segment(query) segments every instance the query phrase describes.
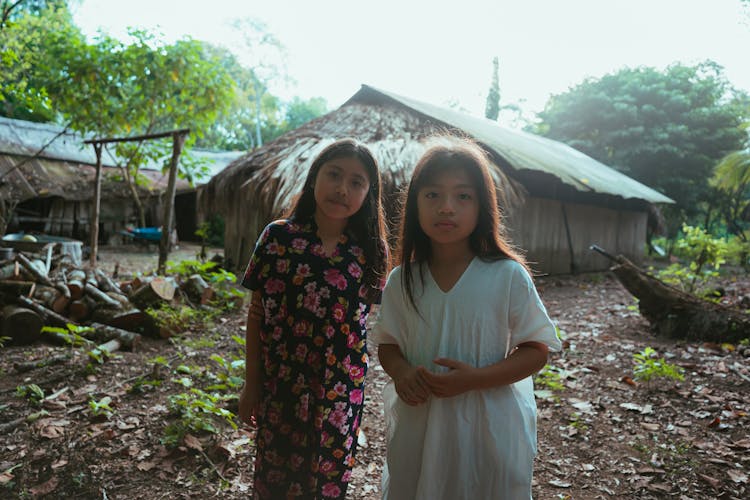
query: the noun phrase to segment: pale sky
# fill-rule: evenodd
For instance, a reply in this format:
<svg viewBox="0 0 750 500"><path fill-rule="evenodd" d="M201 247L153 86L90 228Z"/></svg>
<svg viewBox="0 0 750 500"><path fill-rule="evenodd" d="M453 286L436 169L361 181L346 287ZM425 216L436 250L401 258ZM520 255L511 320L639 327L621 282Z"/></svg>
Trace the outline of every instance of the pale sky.
<svg viewBox="0 0 750 500"><path fill-rule="evenodd" d="M167 42L185 36L229 46L236 45L236 34L228 24L233 19L251 17L262 20L287 49L289 74L297 81L295 87L271 89L280 98L324 96L330 109L337 108L365 84L439 105L457 102L470 113L482 116L492 73L492 57L500 57L500 86L503 104L519 103L528 114L542 110L550 95L561 93L589 77L597 78L625 67L651 66L662 69L675 61L691 65L710 58L723 66L730 84L750 92L750 15L740 0L397 0L180 0L83 0L74 10L76 23L91 35L99 29L121 38L127 26L159 30Z"/></svg>

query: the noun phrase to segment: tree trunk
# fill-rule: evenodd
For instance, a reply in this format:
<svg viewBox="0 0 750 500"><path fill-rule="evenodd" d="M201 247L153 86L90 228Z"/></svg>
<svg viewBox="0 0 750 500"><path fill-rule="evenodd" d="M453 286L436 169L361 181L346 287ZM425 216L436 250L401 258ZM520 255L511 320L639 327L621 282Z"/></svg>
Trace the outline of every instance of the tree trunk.
<svg viewBox="0 0 750 500"><path fill-rule="evenodd" d="M175 285L163 277L156 277L145 284L131 294L130 299L135 305L142 309L156 306L171 301L174 297L176 289Z"/></svg>
<svg viewBox="0 0 750 500"><path fill-rule="evenodd" d="M618 255L612 259L618 263L611 269L622 284L638 299L640 312L648 320L655 331L661 335L689 340L709 341L718 343L727 342L735 343L750 336L750 316L743 311L704 300L670 286L641 270L626 258Z"/></svg>

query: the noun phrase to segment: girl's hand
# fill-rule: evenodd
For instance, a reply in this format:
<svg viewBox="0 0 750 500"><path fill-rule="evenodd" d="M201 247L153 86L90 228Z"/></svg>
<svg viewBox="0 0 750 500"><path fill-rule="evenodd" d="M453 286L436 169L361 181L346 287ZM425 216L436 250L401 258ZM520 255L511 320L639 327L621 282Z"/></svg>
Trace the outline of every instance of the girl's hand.
<svg viewBox="0 0 750 500"><path fill-rule="evenodd" d="M426 382L416 367L409 367L398 379L394 379L395 388L398 395L405 403L412 406L416 406L425 402L429 399L430 390Z"/></svg>
<svg viewBox="0 0 750 500"><path fill-rule="evenodd" d="M240 394L238 415L242 423L247 423L254 427L257 427L257 422L256 418L260 402L260 387L251 387L247 384L245 384Z"/></svg>
<svg viewBox="0 0 750 500"><path fill-rule="evenodd" d="M458 395L473 389L472 382L472 375L475 368L465 363L455 360L447 358L436 358L433 362L438 365L447 367L451 370L446 373L436 374L429 371L423 367L419 367L418 369L422 377L426 382L432 394L438 397L450 397Z"/></svg>

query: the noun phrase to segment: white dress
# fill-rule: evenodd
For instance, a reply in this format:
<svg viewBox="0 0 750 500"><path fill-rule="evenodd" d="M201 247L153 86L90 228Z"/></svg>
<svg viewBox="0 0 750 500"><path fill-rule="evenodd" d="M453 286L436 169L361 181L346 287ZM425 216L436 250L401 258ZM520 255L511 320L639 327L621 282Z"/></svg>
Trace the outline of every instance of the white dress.
<svg viewBox="0 0 750 500"><path fill-rule="evenodd" d="M533 460L536 453L536 409L531 376L512 385L485 390L475 390L449 398L432 397L420 406L409 406L399 399L391 381L383 391L388 436L386 465L383 475L383 498L391 500L461 500L494 499L515 500L531 498ZM376 344L386 343L397 344L411 365L421 365L436 373L448 370L431 362L436 357L450 358L479 367L495 363L507 357L517 345L530 341L542 342L555 352L561 348L556 332L528 274L521 265L512 260L487 262L475 257L449 292L443 292L434 281L426 265L421 266L424 283L420 279L420 266L414 266L414 295L422 317L413 310L402 287L400 267L393 269L383 293L379 317L370 338Z"/></svg>

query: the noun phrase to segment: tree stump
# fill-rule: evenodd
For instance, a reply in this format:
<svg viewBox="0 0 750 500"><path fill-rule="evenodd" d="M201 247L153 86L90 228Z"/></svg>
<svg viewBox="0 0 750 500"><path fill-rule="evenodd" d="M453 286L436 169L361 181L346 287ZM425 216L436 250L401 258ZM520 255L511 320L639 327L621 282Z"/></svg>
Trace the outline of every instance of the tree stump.
<svg viewBox="0 0 750 500"><path fill-rule="evenodd" d="M8 305L2 308L2 332L3 336L10 337L15 344L31 344L39 338L43 324L42 318L35 312L31 310L13 305Z"/></svg>

